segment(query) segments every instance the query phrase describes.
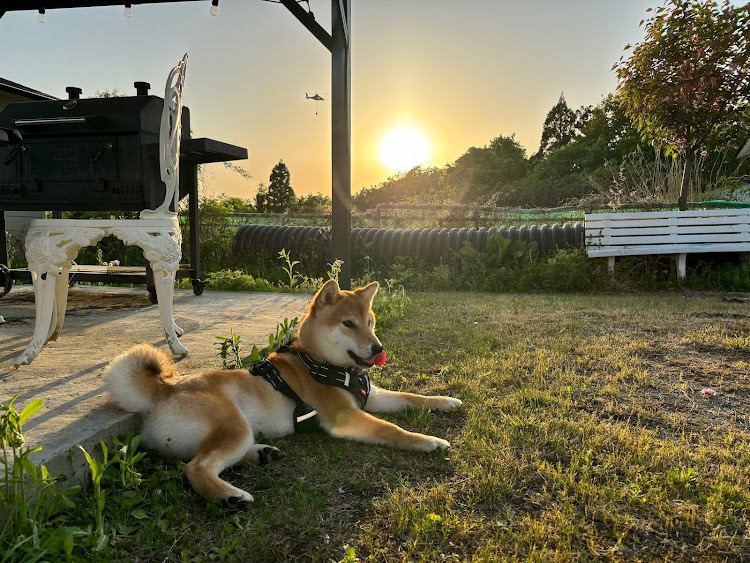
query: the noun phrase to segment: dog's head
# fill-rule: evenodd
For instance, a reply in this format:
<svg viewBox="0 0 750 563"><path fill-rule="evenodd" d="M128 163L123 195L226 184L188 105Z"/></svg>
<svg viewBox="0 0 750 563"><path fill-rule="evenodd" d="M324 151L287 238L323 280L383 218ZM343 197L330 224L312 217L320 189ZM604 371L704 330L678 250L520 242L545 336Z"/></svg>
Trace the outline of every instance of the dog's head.
<svg viewBox="0 0 750 563"><path fill-rule="evenodd" d="M298 340L301 348L306 352L323 359L332 364L343 367L354 366L365 368L375 365L382 365L385 361L385 351L375 334L375 317L371 308L373 299L379 287L377 282L373 282L366 286L353 291L341 290L336 280L329 280L318 292L308 307L299 327Z"/></svg>

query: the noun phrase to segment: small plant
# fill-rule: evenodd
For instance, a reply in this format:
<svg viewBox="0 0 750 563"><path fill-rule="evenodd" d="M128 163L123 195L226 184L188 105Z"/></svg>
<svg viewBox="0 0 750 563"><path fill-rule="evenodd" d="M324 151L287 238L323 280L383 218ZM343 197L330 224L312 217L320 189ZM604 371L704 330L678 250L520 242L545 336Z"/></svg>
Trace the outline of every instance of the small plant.
<svg viewBox="0 0 750 563"><path fill-rule="evenodd" d="M494 233L487 241L485 249L481 251L476 250L470 242L465 242L458 256L460 267L459 280L460 284L473 290L488 291L497 291L506 289L509 284L515 283L513 278L517 272L535 262L537 242L528 243L521 240L512 241L502 236L498 233Z"/></svg>
<svg viewBox="0 0 750 563"><path fill-rule="evenodd" d="M241 337L233 332L233 329L229 337L218 336L214 337L219 341L214 344L219 348L219 354L222 359L222 369L242 369L243 365L240 353L241 353Z"/></svg>
<svg viewBox="0 0 750 563"><path fill-rule="evenodd" d="M12 244L13 240L9 237L6 241L7 263L7 268L14 268L19 267L19 264L16 264L16 245ZM22 242L19 247L23 248Z"/></svg>
<svg viewBox="0 0 750 563"><path fill-rule="evenodd" d="M418 273L418 269L414 267L414 261L411 257L395 257L390 267L390 270L394 280L402 284L407 284L417 277Z"/></svg>
<svg viewBox="0 0 750 563"><path fill-rule="evenodd" d="M272 353L277 351L282 346L287 345L294 339L298 325L298 318L296 317L290 321L286 318L281 322L277 323L276 329L275 333L269 334L269 343L268 347L261 350L254 345L249 358L249 362L254 363L262 360L266 358Z"/></svg>
<svg viewBox="0 0 750 563"><path fill-rule="evenodd" d="M339 280L339 275L341 271L344 260L336 259L332 264L328 264L329 268L328 276L330 281L332 279L338 282Z"/></svg>
<svg viewBox="0 0 750 563"><path fill-rule="evenodd" d="M269 335L269 354L278 350L282 346L289 344L294 337L298 326L298 316L289 321L286 317L282 322L277 323L276 331L274 335Z"/></svg>
<svg viewBox="0 0 750 563"><path fill-rule="evenodd" d="M519 240L513 242L509 239L502 236L498 233L494 233L487 241L485 250L481 252L476 251L471 244L467 242L461 250L461 254L470 258L478 260L484 265L491 268L510 267L516 266L530 261L537 248L536 242L529 243Z"/></svg>
<svg viewBox="0 0 750 563"><path fill-rule="evenodd" d="M284 272L287 274L289 281L288 285L289 291L294 291L296 285L301 275L294 271L295 267L301 263L297 260L293 261L290 254L283 248L279 253L279 259L286 261L286 266L283 267Z"/></svg>
<svg viewBox="0 0 750 563"><path fill-rule="evenodd" d="M123 441L113 436L110 437L114 447L114 455L110 458L108 449L104 441L100 441L103 460L99 461L88 453L82 446L78 446L83 453L89 465L93 487L94 503L93 511L96 523L96 538L95 551L100 551L105 548L109 539L109 534L105 533L103 513L105 505L105 492L102 486L102 479L110 468L117 467L119 471L119 479L122 486L128 488L140 484L141 475L134 470L134 465L145 456L145 452L136 452L140 441L140 436L127 435Z"/></svg>
<svg viewBox="0 0 750 563"><path fill-rule="evenodd" d="M322 277L310 277L305 275L301 275L296 283L296 291L303 293L309 293L313 294L323 285L324 281ZM343 260L336 259L333 263L327 263L329 269L327 273L329 280L332 279L338 282L343 263Z"/></svg>
<svg viewBox="0 0 750 563"><path fill-rule="evenodd" d="M68 555L72 553L74 537L81 531L63 526L64 518L61 513L62 509L75 507L71 498L80 491L80 487L72 487L62 492L56 492L55 485L64 479L50 476L45 466L37 467L30 458L31 454L41 451L42 447L26 448L22 425L42 407L44 401L38 400L31 401L19 414L14 407L16 395L7 406L0 404L0 444L2 451L0 462L3 466L0 478L0 505L5 513L6 521L0 532L0 561L31 561L43 559L46 554L64 552Z"/></svg>
<svg viewBox="0 0 750 563"><path fill-rule="evenodd" d="M380 329L390 326L405 315L407 307L410 301L403 286L399 285L397 286L395 280L389 279L385 281L385 286L381 286L373 301L372 307L377 319L377 328Z"/></svg>
<svg viewBox="0 0 750 563"><path fill-rule="evenodd" d="M220 342L214 343L219 349L218 355L222 358L222 369L242 369L248 363L255 363L266 358L281 347L290 343L294 337L298 326L298 318L296 317L291 320L287 318L277 323L275 332L268 335L268 347L260 349L254 345L248 358L243 362L241 355L241 337L232 331L230 337L217 336L216 339Z"/></svg>

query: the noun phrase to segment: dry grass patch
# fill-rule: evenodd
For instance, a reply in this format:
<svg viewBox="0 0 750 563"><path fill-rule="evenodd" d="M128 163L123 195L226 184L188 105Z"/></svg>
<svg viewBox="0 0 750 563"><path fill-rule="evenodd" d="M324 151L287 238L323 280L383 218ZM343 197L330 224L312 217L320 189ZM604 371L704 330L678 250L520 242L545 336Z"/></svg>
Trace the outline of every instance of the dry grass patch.
<svg viewBox="0 0 750 563"><path fill-rule="evenodd" d="M346 555L348 561L576 561L597 559L616 561L726 561L750 559L750 372L750 311L745 303L730 302L717 295L490 295L453 293L412 295L407 315L380 332L390 361L372 374L376 383L388 388L459 396L465 405L455 413L408 412L388 417L404 427L447 438L454 445L449 451L427 455L339 441L320 435L299 435L275 442L285 455L271 466L236 468L226 478L254 493L257 502L237 513L205 505L180 478L178 468L158 460L142 471L151 482L136 508L148 515L147 526L123 516L127 525L140 526L116 539L105 554L108 559L303 561L337 561ZM700 392L708 386L717 392L708 399Z"/></svg>

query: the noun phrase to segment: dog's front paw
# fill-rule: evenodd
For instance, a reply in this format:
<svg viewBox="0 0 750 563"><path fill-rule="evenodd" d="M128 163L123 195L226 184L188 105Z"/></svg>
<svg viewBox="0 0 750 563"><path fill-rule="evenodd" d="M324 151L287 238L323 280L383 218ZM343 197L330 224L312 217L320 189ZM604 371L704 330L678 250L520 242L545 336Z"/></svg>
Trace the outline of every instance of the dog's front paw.
<svg viewBox="0 0 750 563"><path fill-rule="evenodd" d="M452 397L442 396L440 397L434 397L437 401L434 407L438 410L445 411L450 411L459 408L462 404L462 400Z"/></svg>
<svg viewBox="0 0 750 563"><path fill-rule="evenodd" d="M448 410L456 409L462 406L462 402L461 400L456 398L448 397L447 400Z"/></svg>
<svg viewBox="0 0 750 563"><path fill-rule="evenodd" d="M439 449L446 449L450 447L450 443L443 439L437 437L431 436L424 436L424 438L420 443L416 449L427 452L432 452Z"/></svg>

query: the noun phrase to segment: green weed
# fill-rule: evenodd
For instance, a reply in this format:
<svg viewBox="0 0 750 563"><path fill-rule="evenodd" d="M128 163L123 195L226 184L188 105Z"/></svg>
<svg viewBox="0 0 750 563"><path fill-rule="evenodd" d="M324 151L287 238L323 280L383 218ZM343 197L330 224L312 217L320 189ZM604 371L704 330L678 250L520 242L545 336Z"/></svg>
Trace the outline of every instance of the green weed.
<svg viewBox="0 0 750 563"><path fill-rule="evenodd" d="M403 286L396 286L394 280L386 280L385 285L381 285L373 300L372 307L376 317L378 328L383 329L392 326L398 321L403 318L406 313L410 301Z"/></svg>
<svg viewBox="0 0 750 563"><path fill-rule="evenodd" d="M232 330L229 337L218 336L214 337L219 341L213 344L220 349L218 353L222 360L222 369L243 369L243 362L241 356L241 337Z"/></svg>
<svg viewBox="0 0 750 563"><path fill-rule="evenodd" d="M301 276L295 271L295 267L301 263L297 260L292 260L291 255L283 248L279 253L279 259L284 261L285 265L283 268L288 277L288 291L294 291L295 287Z"/></svg>
<svg viewBox="0 0 750 563"><path fill-rule="evenodd" d="M0 476L0 506L2 510L0 517L4 522L0 535L0 560L30 562L44 559L55 554L71 554L75 537L83 533L79 530L66 526L65 510L75 506L72 498L79 493L80 487L71 487L61 491L55 487L65 479L51 476L44 465L37 467L31 459L31 455L41 451L41 447L27 448L23 434L23 424L40 409L43 403L39 400L30 401L20 413L14 408L17 396L6 405L0 405L0 437L2 472Z"/></svg>
<svg viewBox="0 0 750 563"><path fill-rule="evenodd" d="M286 318L282 321L277 323L275 332L268 335L268 347L260 348L254 345L249 356L243 359L241 355L242 349L241 344L241 337L232 331L230 337L215 336L219 342L215 343L219 350L218 354L222 360L222 369L243 369L244 365L255 363L264 359L281 347L290 343L294 337L300 320L296 317L290 320Z"/></svg>
<svg viewBox="0 0 750 563"><path fill-rule="evenodd" d="M109 450L104 441L99 441L103 459L100 461L86 451L82 446L78 446L83 453L89 465L94 497L93 512L96 524L95 534L96 540L94 551L103 551L114 531L110 533L106 530L103 513L105 506L105 491L102 487L102 480L107 472L113 468L118 468L119 484L124 488L133 487L139 484L141 475L135 471L135 465L145 456L145 452L138 452L137 449L140 442L140 436L129 435L123 440L111 436L115 455L109 456Z"/></svg>

